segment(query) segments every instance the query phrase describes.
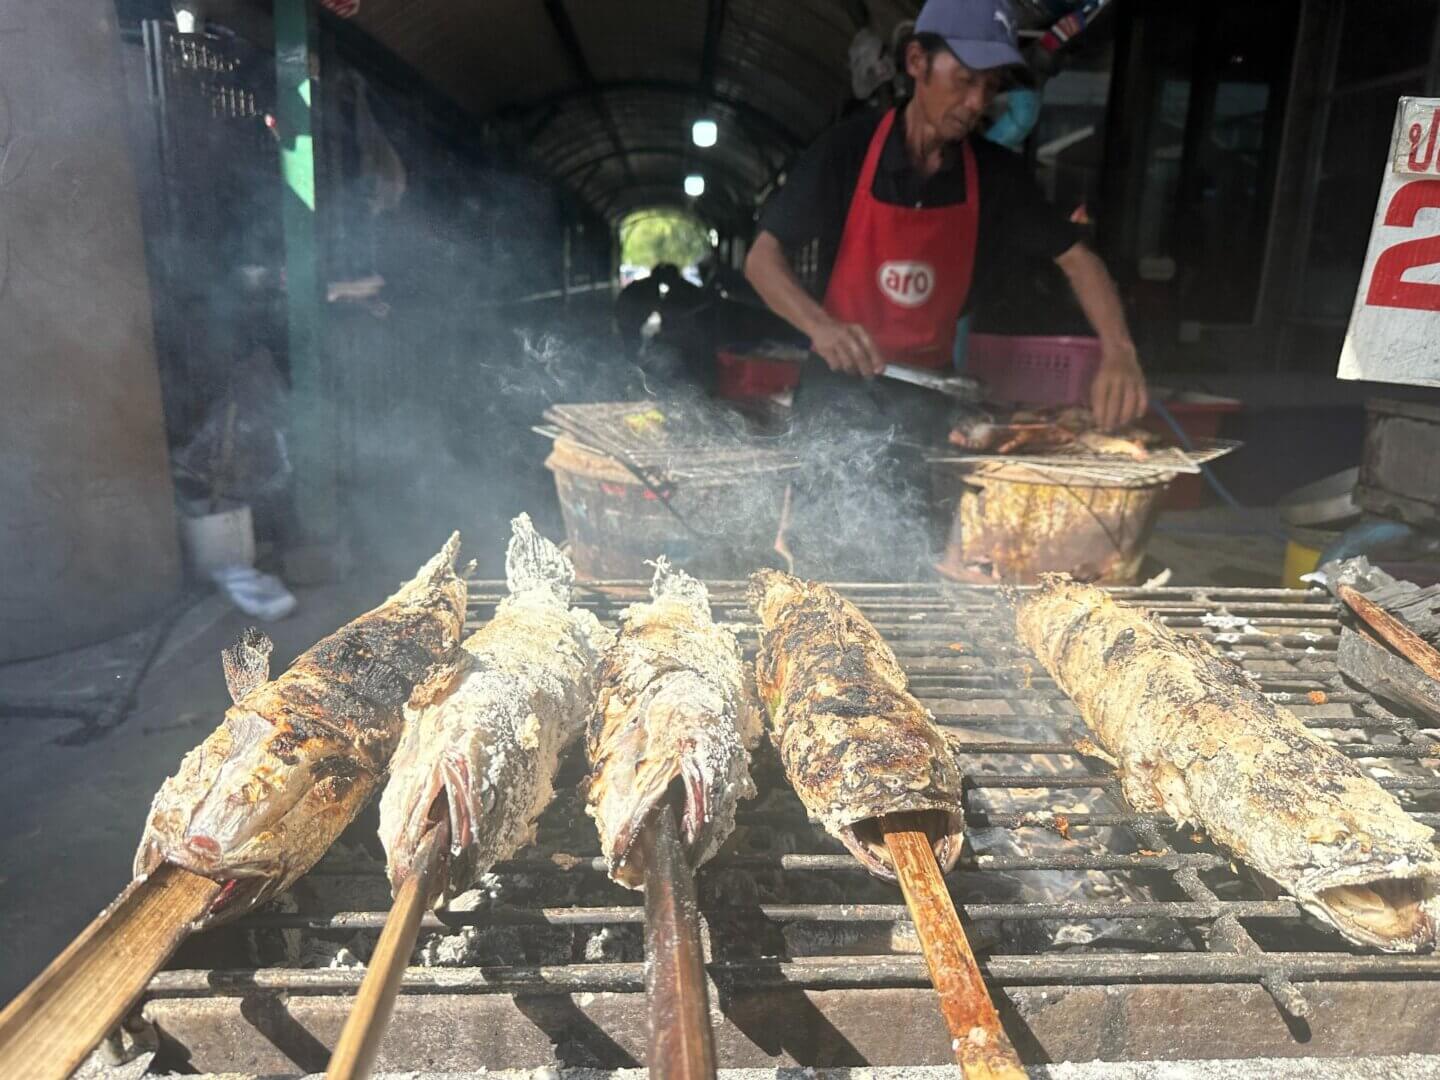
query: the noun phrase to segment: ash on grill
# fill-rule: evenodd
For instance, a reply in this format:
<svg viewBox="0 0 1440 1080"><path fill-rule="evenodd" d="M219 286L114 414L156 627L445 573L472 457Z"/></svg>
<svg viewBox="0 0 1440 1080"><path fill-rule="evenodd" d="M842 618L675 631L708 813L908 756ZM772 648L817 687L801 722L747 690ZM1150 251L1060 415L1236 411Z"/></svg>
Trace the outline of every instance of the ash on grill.
<svg viewBox="0 0 1440 1080"><path fill-rule="evenodd" d="M1015 638L1012 615L992 589L874 584L842 586L897 652L915 693L948 731L967 777L967 851L951 880L1007 1026L1027 1060L1384 1054L1428 1049L1440 1017L1440 957L1363 953L1310 922L1200 838L1128 809L1107 766L1087 753L1077 712ZM945 1064L951 1051L901 898L808 822L767 747L754 761L760 797L742 807L735 836L697 878L719 1017L716 1046L725 1065ZM427 922L380 1059L381 1068L517 1068L559 1062L608 1067L634 1065L644 1056L643 909L637 896L608 882L578 788L584 762L572 756L557 783L560 794L540 823L538 844ZM144 1012L163 1032L168 1053L202 1070L319 1068L363 973L346 965L369 955L390 900L372 824L363 820L290 895L287 905L191 940L152 986ZM1176 628L1215 640L1308 725L1371 771L1425 825L1440 824L1437 747L1409 721L1347 686L1334 669L1339 627L1329 598L1280 590L1117 590L1120 600L1142 603ZM714 612L753 651L756 636L741 584L712 586ZM640 584L590 584L576 592L607 623L645 592ZM471 589L471 621L486 620L503 590L484 582ZM278 1037L298 1022L309 1041Z"/></svg>

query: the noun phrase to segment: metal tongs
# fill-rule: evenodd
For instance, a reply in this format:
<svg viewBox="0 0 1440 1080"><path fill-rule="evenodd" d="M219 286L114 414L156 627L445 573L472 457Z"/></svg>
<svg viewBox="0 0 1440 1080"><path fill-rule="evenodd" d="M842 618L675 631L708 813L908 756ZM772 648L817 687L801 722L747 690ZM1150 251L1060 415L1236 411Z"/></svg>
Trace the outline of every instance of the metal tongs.
<svg viewBox="0 0 1440 1080"><path fill-rule="evenodd" d="M953 375L943 375L938 372L895 364L889 364L881 371L880 376L935 391L962 402L978 402L984 400L983 387L979 380L967 376Z"/></svg>
<svg viewBox="0 0 1440 1080"><path fill-rule="evenodd" d="M984 388L982 383L973 377L958 375L945 375L937 371L891 363L880 372L879 376L937 392L961 402L976 403L984 400ZM819 355L800 347L774 346L761 353L766 359L780 360L801 364L811 357L820 362Z"/></svg>

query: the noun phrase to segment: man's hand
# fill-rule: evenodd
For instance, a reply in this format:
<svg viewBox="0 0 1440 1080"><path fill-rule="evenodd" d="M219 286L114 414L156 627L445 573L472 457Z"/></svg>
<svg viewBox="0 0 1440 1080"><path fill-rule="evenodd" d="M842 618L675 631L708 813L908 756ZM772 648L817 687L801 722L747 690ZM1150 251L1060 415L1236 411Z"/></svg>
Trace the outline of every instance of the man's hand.
<svg viewBox="0 0 1440 1080"><path fill-rule="evenodd" d="M828 320L811 333L811 349L824 359L831 370L869 378L876 376L884 370L886 362L866 329L860 325Z"/></svg>
<svg viewBox="0 0 1440 1080"><path fill-rule="evenodd" d="M1090 390L1092 411L1101 430L1112 431L1140 417L1148 407L1148 396L1143 375L1133 346L1117 347L1102 346L1102 358Z"/></svg>

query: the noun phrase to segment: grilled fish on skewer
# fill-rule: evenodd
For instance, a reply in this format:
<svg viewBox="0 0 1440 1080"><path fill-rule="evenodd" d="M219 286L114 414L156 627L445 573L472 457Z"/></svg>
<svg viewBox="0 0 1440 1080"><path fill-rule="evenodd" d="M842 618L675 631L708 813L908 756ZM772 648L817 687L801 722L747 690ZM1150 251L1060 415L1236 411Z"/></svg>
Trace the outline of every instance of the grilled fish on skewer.
<svg viewBox="0 0 1440 1080"><path fill-rule="evenodd" d="M1018 601L1018 634L1075 703L1098 742L1117 762L1125 795L1138 812L1162 811L1178 822L1197 826L1295 898L1302 908L1355 942L1396 953L1433 949L1440 908L1440 858L1430 830L1406 814L1395 798L1348 758L1309 732L1294 714L1276 707L1244 672L1197 638L1176 634L1144 611L1119 607L1104 591L1049 574L1039 589Z"/></svg>
<svg viewBox="0 0 1440 1080"><path fill-rule="evenodd" d="M569 606L574 567L552 543L536 533L527 514L514 519L505 565L510 595L500 603L492 620L463 643L468 658L459 680L444 698L410 718L391 762L389 780L380 802L380 837L385 848L392 887L397 890L412 870L438 798L449 813L451 861L448 892L452 895L472 886L476 877L532 839L535 820L554 797L553 780L563 750L582 733L594 700L597 659L614 637L589 611Z"/></svg>
<svg viewBox="0 0 1440 1080"><path fill-rule="evenodd" d="M623 613L621 634L602 662L597 703L588 728L587 749L592 768L586 811L595 819L612 878L631 889L643 886L644 870L629 856L638 831L675 781L683 781L685 805L681 829L689 860L697 867L710 857L733 830L737 800L756 794L749 772L749 751L761 736L761 721L751 699L735 635L712 622L706 587L660 558L651 587L652 602L633 605Z"/></svg>
<svg viewBox="0 0 1440 1080"><path fill-rule="evenodd" d="M133 868L139 876L167 862L227 884L202 924L235 915L286 889L309 870L356 815L379 782L400 735L404 710L431 702L455 676L467 589L453 566L460 545L458 532L420 572L384 603L306 650L278 679L268 680L269 641L253 630L224 659L233 702L220 726L182 760L179 771L162 785L153 802Z"/></svg>
<svg viewBox="0 0 1440 1080"><path fill-rule="evenodd" d="M920 810L941 869L951 869L960 856L963 838L961 776L945 740L930 714L908 691L906 677L891 649L856 607L828 587L764 569L751 577L749 598L763 625L756 667L758 688L772 720L772 738L793 787L810 813L871 872L892 882L896 877L878 819L884 815Z"/></svg>

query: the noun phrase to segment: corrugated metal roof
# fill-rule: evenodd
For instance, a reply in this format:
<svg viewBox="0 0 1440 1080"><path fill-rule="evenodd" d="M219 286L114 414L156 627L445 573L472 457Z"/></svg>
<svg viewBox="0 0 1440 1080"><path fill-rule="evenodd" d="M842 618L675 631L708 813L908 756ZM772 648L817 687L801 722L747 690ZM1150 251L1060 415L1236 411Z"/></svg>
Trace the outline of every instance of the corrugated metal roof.
<svg viewBox="0 0 1440 1080"><path fill-rule="evenodd" d="M716 224L737 224L753 212L756 199L790 157L834 120L849 96L848 48L857 31L867 23L883 34L918 10L919 2L866 3L850 0L365 0L354 22L476 118L503 117L524 133L535 161L574 189L584 202L613 218L636 206L686 202L681 185L687 172L706 176L707 192L694 206ZM718 120L721 140L705 151L691 144L691 124L704 115Z"/></svg>

